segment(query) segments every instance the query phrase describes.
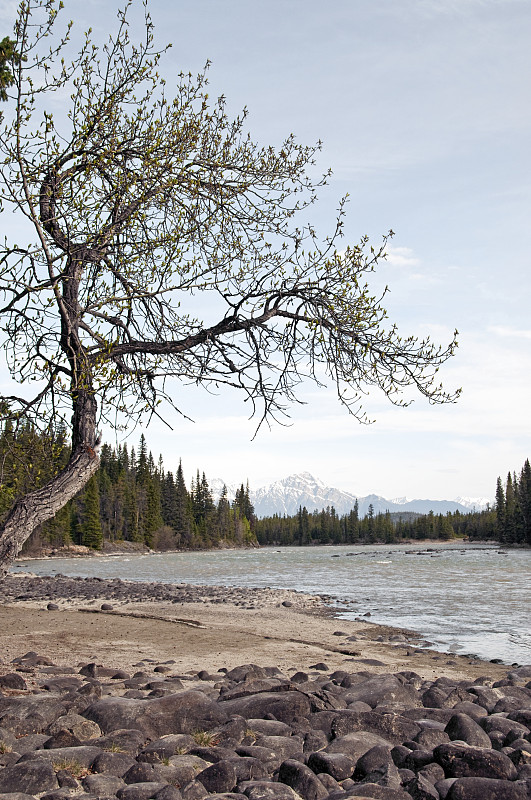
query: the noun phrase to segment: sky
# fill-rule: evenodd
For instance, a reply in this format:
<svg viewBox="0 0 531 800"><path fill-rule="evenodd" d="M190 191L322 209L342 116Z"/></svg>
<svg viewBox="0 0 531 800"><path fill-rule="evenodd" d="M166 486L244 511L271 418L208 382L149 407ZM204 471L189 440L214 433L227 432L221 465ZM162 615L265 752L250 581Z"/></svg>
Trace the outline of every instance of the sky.
<svg viewBox="0 0 531 800"><path fill-rule="evenodd" d="M305 470L332 486L363 495L374 493L388 497L449 499L461 496L493 498L497 476L520 468L531 453L531 316L530 268L531 169L531 2L524 0L333 0L326 4L316 0L151 0L149 5L159 42L173 44L160 69L168 83L182 70L197 73L209 59L210 96L225 95L231 114L249 108L248 129L258 143L278 145L292 131L301 143L323 142L318 169L331 168L334 173L307 217L323 235L331 231L339 198L350 193L344 243L355 243L366 233L376 245L389 229L396 231L386 258L374 278L375 287L390 286L385 308L404 334L429 335L437 342L448 343L457 327L460 346L455 357L440 370L447 389L463 388L457 405L431 406L420 397L407 409L393 407L383 396L371 395L364 406L375 424L362 427L339 406L333 388L302 387L300 398L305 404L292 407L289 427L262 428L253 440L255 426L237 392L215 397L202 391L175 386L177 400L195 422L167 414L171 429L157 422L144 431L150 448L172 470L181 458L188 481L198 468L210 477L257 487ZM91 24L97 35L114 27L108 0L65 0L65 11L80 30ZM0 1L0 19L6 27L16 4ZM135 445L141 432L137 428L127 441Z"/></svg>

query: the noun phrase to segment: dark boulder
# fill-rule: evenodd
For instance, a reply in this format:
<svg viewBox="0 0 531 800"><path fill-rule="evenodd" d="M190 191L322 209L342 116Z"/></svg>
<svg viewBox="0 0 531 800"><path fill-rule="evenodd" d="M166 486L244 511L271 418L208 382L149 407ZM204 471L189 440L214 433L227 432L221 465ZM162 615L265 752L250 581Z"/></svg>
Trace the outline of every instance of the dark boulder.
<svg viewBox="0 0 531 800"><path fill-rule="evenodd" d="M18 763L12 766L7 767L0 771L0 793L6 793L21 792L27 794L35 794L58 788L58 785L54 769L50 761L46 759L33 757L33 759L22 763Z"/></svg>
<svg viewBox="0 0 531 800"><path fill-rule="evenodd" d="M286 784L290 787L305 800L324 800L328 795L328 791L309 767L299 762L292 759L288 759L281 764L278 775L279 782Z"/></svg>
<svg viewBox="0 0 531 800"><path fill-rule="evenodd" d="M82 714L87 718L98 723L104 733L121 728L138 728L149 737L156 738L167 734L182 733L191 733L197 730L209 730L227 721L228 716L221 704L213 702L202 692L192 690L169 695L151 700L137 700L120 697L105 697L92 705Z"/></svg>
<svg viewBox="0 0 531 800"><path fill-rule="evenodd" d="M236 786L236 772L232 763L228 761L221 761L209 766L201 772L196 775L196 780L202 783L209 793L217 793L230 792Z"/></svg>
<svg viewBox="0 0 531 800"><path fill-rule="evenodd" d="M143 783L127 785L121 788L116 792L116 796L121 800L149 800L155 797L158 792L165 788L167 784L163 783L152 782L152 783L145 782Z"/></svg>
<svg viewBox="0 0 531 800"><path fill-rule="evenodd" d="M341 781L352 776L355 764L355 759L350 756L340 753L330 753L319 751L310 754L307 764L315 774L324 773L331 776L337 781Z"/></svg>
<svg viewBox="0 0 531 800"><path fill-rule="evenodd" d="M105 774L121 778L136 762L132 755L127 753L107 752L103 752L95 758L92 764L92 771L99 774Z"/></svg>
<svg viewBox="0 0 531 800"><path fill-rule="evenodd" d="M460 740L465 742L470 745L477 747L488 748L492 747L490 739L484 729L475 721L470 717L462 713L457 713L450 719L445 728L445 731L451 740Z"/></svg>
<svg viewBox="0 0 531 800"><path fill-rule="evenodd" d="M510 781L491 779L479 777L463 777L456 780L452 785L446 796L446 800L527 800L528 796L525 787Z"/></svg>
<svg viewBox="0 0 531 800"><path fill-rule="evenodd" d="M471 747L463 744L453 743L437 746L433 752L433 760L444 768L446 777L478 777L514 781L517 776L517 771L513 763L505 754L491 749Z"/></svg>
<svg viewBox="0 0 531 800"><path fill-rule="evenodd" d="M284 691L282 692L265 692L229 700L220 699L217 704L227 716L237 714L247 719L258 717L263 717L267 714L271 714L274 718L289 725L299 718L304 717L309 717L311 710L310 701L306 695L297 691Z"/></svg>

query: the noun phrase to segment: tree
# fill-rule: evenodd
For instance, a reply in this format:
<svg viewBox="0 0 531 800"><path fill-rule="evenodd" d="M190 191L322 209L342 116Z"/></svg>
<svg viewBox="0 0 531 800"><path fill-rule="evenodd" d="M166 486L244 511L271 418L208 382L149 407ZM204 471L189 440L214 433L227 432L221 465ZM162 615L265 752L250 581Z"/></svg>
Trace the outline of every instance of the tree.
<svg viewBox="0 0 531 800"><path fill-rule="evenodd" d="M181 73L172 98L158 72L163 51L155 46L152 20L146 10L144 38L135 45L129 35L130 2L118 15L116 33L100 48L87 33L75 58L69 62L71 23L61 28L61 4L53 0L22 0L14 30L10 88L0 143L4 203L25 219L26 243L4 243L0 255L0 325L11 376L18 384L40 378L34 397L25 391L7 396L4 415L13 421L53 419L70 427L73 448L67 466L46 485L13 505L0 534L1 575L35 526L51 516L88 481L98 468L99 424L129 425L159 413L160 402L176 406L168 378L213 389L222 385L238 388L248 401L258 425L284 416L302 380L332 381L342 404L358 419L366 421L359 397L368 387L378 387L396 404L408 405L402 390L412 385L432 403L454 402L458 393L447 393L437 381L437 369L455 352L455 336L447 347L436 347L428 339L402 338L394 325L387 327L382 299L371 295L365 278L384 256L386 237L378 249L366 241L338 250L347 199L341 200L335 230L323 239L301 217L327 179L309 177L319 146L300 146L290 134L279 149L258 146L245 131L245 112L231 121L222 98L210 105L205 71L196 78ZM52 115L49 96L71 97L67 114Z"/></svg>

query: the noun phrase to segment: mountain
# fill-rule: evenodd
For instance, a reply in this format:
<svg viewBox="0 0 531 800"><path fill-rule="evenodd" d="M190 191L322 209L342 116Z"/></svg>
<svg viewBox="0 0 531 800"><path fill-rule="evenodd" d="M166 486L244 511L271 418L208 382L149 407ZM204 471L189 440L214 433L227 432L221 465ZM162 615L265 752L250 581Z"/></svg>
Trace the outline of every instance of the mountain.
<svg viewBox="0 0 531 800"><path fill-rule="evenodd" d="M291 516L297 513L300 507L306 507L308 511L320 510L332 505L340 516L352 510L357 498L360 518L366 516L371 504L375 514L389 512L408 512L444 514L458 510L463 513L484 509L489 501L485 498L473 498L461 497L451 501L440 500L397 498L391 501L374 493L363 497L328 486L307 472L292 475L249 493L258 518L275 514ZM216 501L224 484L221 479L213 479L211 483L211 490ZM237 487L227 486L229 500L233 498Z"/></svg>

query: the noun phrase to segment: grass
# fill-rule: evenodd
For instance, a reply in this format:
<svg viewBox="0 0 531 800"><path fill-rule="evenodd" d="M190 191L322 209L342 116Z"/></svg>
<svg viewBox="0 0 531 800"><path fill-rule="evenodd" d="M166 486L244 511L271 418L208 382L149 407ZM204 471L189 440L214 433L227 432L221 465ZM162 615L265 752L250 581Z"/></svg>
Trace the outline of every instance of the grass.
<svg viewBox="0 0 531 800"><path fill-rule="evenodd" d="M89 774L90 770L82 765L76 759L61 759L57 761L52 761L53 768L56 772L64 770L70 773L75 778L81 778Z"/></svg>
<svg viewBox="0 0 531 800"><path fill-rule="evenodd" d="M124 748L119 745L118 743L112 742L109 745L104 748L106 752L117 753L122 753L126 752Z"/></svg>
<svg viewBox="0 0 531 800"><path fill-rule="evenodd" d="M0 741L0 754L4 754L12 752L12 747L4 741L2 741L4 740Z"/></svg>
<svg viewBox="0 0 531 800"><path fill-rule="evenodd" d="M207 731L202 730L198 730L192 733L192 737L197 745L206 747L218 745L219 741L219 737L215 733Z"/></svg>

